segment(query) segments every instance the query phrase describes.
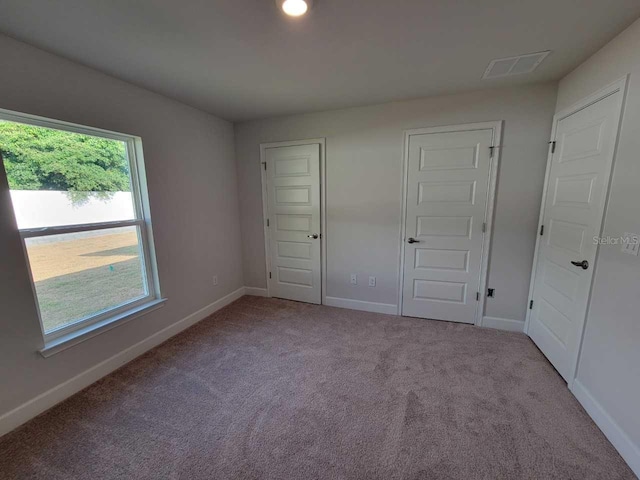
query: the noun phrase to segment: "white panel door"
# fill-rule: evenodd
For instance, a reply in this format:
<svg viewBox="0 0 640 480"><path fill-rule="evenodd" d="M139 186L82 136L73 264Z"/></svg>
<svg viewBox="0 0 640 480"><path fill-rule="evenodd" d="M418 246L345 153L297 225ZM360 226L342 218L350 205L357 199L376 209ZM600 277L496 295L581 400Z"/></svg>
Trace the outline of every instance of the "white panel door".
<svg viewBox="0 0 640 480"><path fill-rule="evenodd" d="M600 233L617 132L618 119L620 114L619 97L621 93L617 92L559 121L556 130L556 146L551 160L543 220L542 236L539 245L531 315L528 334L564 378L569 381L574 373L578 349L580 345L596 257L597 247L594 237Z"/></svg>
<svg viewBox="0 0 640 480"><path fill-rule="evenodd" d="M320 182L320 144L311 144L307 145L265 148L267 188L270 267L268 282L270 295L275 297L317 304L321 304L321 279Z"/></svg>
<svg viewBox="0 0 640 480"><path fill-rule="evenodd" d="M494 129L480 129L410 135L408 143L408 153L403 285L402 300L402 315L467 323L474 323L476 318L477 300L480 284L484 236L483 227L486 217L491 165L490 149L492 145Z"/></svg>

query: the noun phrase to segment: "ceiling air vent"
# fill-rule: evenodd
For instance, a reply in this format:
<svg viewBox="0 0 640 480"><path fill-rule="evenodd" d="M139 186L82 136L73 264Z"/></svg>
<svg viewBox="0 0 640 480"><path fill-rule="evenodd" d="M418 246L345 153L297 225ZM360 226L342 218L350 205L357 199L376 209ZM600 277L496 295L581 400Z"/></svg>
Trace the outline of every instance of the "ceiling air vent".
<svg viewBox="0 0 640 480"><path fill-rule="evenodd" d="M550 51L539 52L527 54L511 57L492 60L489 64L483 75L482 79L489 79L502 77L529 73L533 72L544 59L549 55Z"/></svg>

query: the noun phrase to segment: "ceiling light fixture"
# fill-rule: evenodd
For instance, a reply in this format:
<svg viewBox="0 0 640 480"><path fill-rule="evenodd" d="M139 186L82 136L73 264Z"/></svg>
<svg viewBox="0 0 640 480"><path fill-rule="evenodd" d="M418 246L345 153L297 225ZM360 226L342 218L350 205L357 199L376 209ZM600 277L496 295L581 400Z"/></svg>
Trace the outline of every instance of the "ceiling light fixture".
<svg viewBox="0 0 640 480"><path fill-rule="evenodd" d="M275 0L278 6L286 15L294 17L298 17L302 16L308 12L311 8L314 0Z"/></svg>

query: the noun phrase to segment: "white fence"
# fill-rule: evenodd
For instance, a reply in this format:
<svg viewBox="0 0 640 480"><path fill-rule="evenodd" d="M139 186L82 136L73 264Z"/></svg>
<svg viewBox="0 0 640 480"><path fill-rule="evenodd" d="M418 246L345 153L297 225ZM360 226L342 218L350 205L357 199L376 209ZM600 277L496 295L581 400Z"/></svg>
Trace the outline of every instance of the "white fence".
<svg viewBox="0 0 640 480"><path fill-rule="evenodd" d="M90 195L85 201L73 203L68 192L52 191L33 191L11 190L11 197L19 229L101 222L135 219L131 192L115 192L106 199L102 199L95 195Z"/></svg>

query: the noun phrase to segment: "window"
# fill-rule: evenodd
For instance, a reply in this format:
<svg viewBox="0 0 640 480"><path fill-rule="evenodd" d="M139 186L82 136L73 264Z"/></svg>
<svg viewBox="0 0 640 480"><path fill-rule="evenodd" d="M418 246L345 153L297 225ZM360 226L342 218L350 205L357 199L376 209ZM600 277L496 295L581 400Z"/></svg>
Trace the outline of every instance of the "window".
<svg viewBox="0 0 640 480"><path fill-rule="evenodd" d="M151 232L148 204L145 188L141 140L136 137L25 115L0 111L0 147L17 223L23 240L37 302L45 342L79 334L110 323L157 302L159 290L150 238Z"/></svg>

